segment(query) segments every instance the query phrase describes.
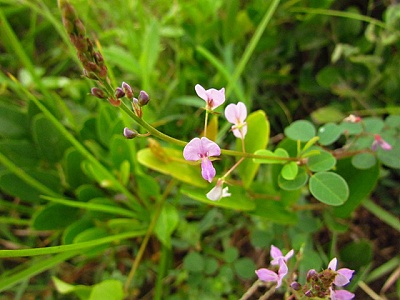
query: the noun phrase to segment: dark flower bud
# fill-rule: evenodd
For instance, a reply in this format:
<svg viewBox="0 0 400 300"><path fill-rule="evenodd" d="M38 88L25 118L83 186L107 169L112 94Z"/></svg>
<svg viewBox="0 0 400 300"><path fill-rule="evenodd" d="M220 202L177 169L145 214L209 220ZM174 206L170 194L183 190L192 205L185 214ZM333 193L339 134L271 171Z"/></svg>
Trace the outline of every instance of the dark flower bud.
<svg viewBox="0 0 400 300"><path fill-rule="evenodd" d="M299 291L301 289L301 285L297 282L295 281L290 284L291 288L297 291Z"/></svg>
<svg viewBox="0 0 400 300"><path fill-rule="evenodd" d="M150 100L149 95L144 91L140 91L138 99L138 102L139 106L143 106L147 105Z"/></svg>
<svg viewBox="0 0 400 300"><path fill-rule="evenodd" d="M138 134L137 132L130 129L126 127L125 127L123 131L123 135L128 139L132 139L136 137Z"/></svg>
<svg viewBox="0 0 400 300"><path fill-rule="evenodd" d="M306 290L308 291L304 292L304 295L307 297L313 297L313 292L310 290Z"/></svg>
<svg viewBox="0 0 400 300"><path fill-rule="evenodd" d="M129 97L129 99L133 98L133 90L130 85L125 82L122 82L122 88L124 91L128 99Z"/></svg>
<svg viewBox="0 0 400 300"><path fill-rule="evenodd" d="M307 282L309 282L314 279L314 281L317 277L318 273L317 274L316 270L312 269L308 271L307 274L306 278Z"/></svg>
<svg viewBox="0 0 400 300"><path fill-rule="evenodd" d="M80 36L85 36L86 32L85 26L84 25L80 19L76 19L75 22L75 27L76 33Z"/></svg>
<svg viewBox="0 0 400 300"><path fill-rule="evenodd" d="M118 86L115 90L115 97L117 98L121 98L125 96L125 93L123 89L119 87Z"/></svg>
<svg viewBox="0 0 400 300"><path fill-rule="evenodd" d="M93 87L91 90L91 94L96 97L102 99L106 98L106 97L103 90L97 87Z"/></svg>

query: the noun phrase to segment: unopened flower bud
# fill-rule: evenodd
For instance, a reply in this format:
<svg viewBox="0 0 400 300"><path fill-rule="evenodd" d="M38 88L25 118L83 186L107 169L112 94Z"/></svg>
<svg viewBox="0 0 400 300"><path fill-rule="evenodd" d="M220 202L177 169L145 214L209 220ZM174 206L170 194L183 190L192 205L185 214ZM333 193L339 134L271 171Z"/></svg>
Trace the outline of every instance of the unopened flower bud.
<svg viewBox="0 0 400 300"><path fill-rule="evenodd" d="M123 135L128 139L132 139L136 137L138 134L137 132L130 129L126 127L125 127L123 131Z"/></svg>
<svg viewBox="0 0 400 300"><path fill-rule="evenodd" d="M93 87L91 90L91 94L96 97L102 99L106 98L105 97L104 91L101 89L97 87Z"/></svg>
<svg viewBox="0 0 400 300"><path fill-rule="evenodd" d="M138 102L139 106L143 106L147 105L150 100L149 95L144 91L140 91L138 99Z"/></svg>
<svg viewBox="0 0 400 300"><path fill-rule="evenodd" d="M297 282L295 281L290 284L291 288L297 291L299 291L301 289L301 285Z"/></svg>
<svg viewBox="0 0 400 300"><path fill-rule="evenodd" d="M115 90L115 94L114 94L116 98L121 98L125 96L125 93L123 89L119 87L118 86Z"/></svg>
<svg viewBox="0 0 400 300"><path fill-rule="evenodd" d="M130 85L125 82L122 82L122 88L124 91L126 95L129 99L133 98L133 90Z"/></svg>
<svg viewBox="0 0 400 300"><path fill-rule="evenodd" d="M307 282L311 282L310 281L317 278L318 274L316 271L317 270L312 269L308 271L306 277Z"/></svg>
<svg viewBox="0 0 400 300"><path fill-rule="evenodd" d="M86 32L85 26L84 25L80 19L76 19L75 22L75 27L76 33L80 36L85 36Z"/></svg>

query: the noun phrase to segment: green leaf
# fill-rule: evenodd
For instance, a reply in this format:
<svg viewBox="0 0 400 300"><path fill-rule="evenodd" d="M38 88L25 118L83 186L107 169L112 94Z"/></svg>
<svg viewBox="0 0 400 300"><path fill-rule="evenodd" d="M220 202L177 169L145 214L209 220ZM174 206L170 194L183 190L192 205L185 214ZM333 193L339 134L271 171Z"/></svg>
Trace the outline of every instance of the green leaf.
<svg viewBox="0 0 400 300"><path fill-rule="evenodd" d="M236 273L240 278L245 279L250 279L256 276L254 270L258 268L257 267L252 259L251 259L247 257L243 257L245 258L240 258L233 263L233 266Z"/></svg>
<svg viewBox="0 0 400 300"><path fill-rule="evenodd" d="M28 136L29 130L29 125L27 115L21 111L15 109L11 106L1 102L0 105L0 118L1 122L0 131L0 138L20 139Z"/></svg>
<svg viewBox="0 0 400 300"><path fill-rule="evenodd" d="M368 117L370 118L364 118L363 121L365 127L365 131L372 134L378 134L381 132L385 125L384 121L382 119L373 117Z"/></svg>
<svg viewBox="0 0 400 300"><path fill-rule="evenodd" d="M307 173L305 172L304 168L300 168L298 171L297 176L292 180L288 180L284 179L281 175L279 175L278 180L278 184L280 188L286 190L291 191L299 189L305 185L307 183L308 177Z"/></svg>
<svg viewBox="0 0 400 300"><path fill-rule="evenodd" d="M359 153L352 157L351 162L353 166L359 169L366 170L364 169L368 169L372 167L376 164L376 157L371 153L367 153Z"/></svg>
<svg viewBox="0 0 400 300"><path fill-rule="evenodd" d="M197 189L187 186L181 187L181 193L195 200L205 203L209 205L227 208L236 210L247 211L255 209L255 205L253 201L247 196L245 190L238 186L230 186L229 191L232 195L229 197L225 197L217 201L212 201L207 198L206 195L212 187L211 185L206 189Z"/></svg>
<svg viewBox="0 0 400 300"><path fill-rule="evenodd" d="M333 123L327 123L319 128L318 131L318 136L320 137L319 142L319 144L326 146L331 144L338 140L342 133L342 129L337 125Z"/></svg>
<svg viewBox="0 0 400 300"><path fill-rule="evenodd" d="M363 199L367 197L371 192L374 188L378 179L379 175L379 164L376 164L372 167L368 169L363 170L355 168L352 164L350 158L346 159L342 159L337 162L336 172L343 177L346 181L349 187L350 194L348 199L344 205L334 208L334 213L336 217L346 218L350 216L352 212L356 209Z"/></svg>
<svg viewBox="0 0 400 300"><path fill-rule="evenodd" d="M269 122L266 117L265 112L259 110L250 114L246 120L248 129L247 133L245 137L245 146L246 152L253 153L257 150L265 149L267 145L269 140L270 130L270 126ZM248 188L253 181L259 167L259 163L256 163L251 160L247 159L242 162L239 166L238 171L243 182L243 187ZM241 142L242 140L238 139L236 147L238 151L242 151Z"/></svg>
<svg viewBox="0 0 400 300"><path fill-rule="evenodd" d="M104 228L92 227L81 231L74 239L74 244L79 243L98 240L109 236L109 234ZM96 256L101 252L105 251L108 247L109 248L111 243L106 243L96 246L91 249L86 251L84 255L91 257Z"/></svg>
<svg viewBox="0 0 400 300"><path fill-rule="evenodd" d="M341 131L350 135L356 135L360 134L363 130L363 128L360 122L358 123L354 123L343 121L345 122L340 123L339 128L340 126Z"/></svg>
<svg viewBox="0 0 400 300"><path fill-rule="evenodd" d="M316 130L314 126L311 122L304 120L299 120L292 123L292 124L285 128L284 132L287 137L295 141L299 140L302 142L307 142L313 138L316 134Z"/></svg>
<svg viewBox="0 0 400 300"><path fill-rule="evenodd" d="M272 158L255 158L252 160L256 163L267 164L283 164L287 162L287 160L285 159L274 159L275 157L278 158L289 158L289 155L285 149L281 148L278 148L273 152L269 150L257 150L254 154L262 156L269 156Z"/></svg>
<svg viewBox="0 0 400 300"><path fill-rule="evenodd" d="M114 135L112 138L110 145L110 157L112 162L115 169L119 169L121 165L124 161L127 161L132 164L134 163L131 159L132 154L128 143L127 142L126 138L124 138L121 133L121 135Z"/></svg>
<svg viewBox="0 0 400 300"><path fill-rule="evenodd" d="M104 147L109 147L113 137L113 135L117 134L122 135L123 131L123 124L122 119L118 117L117 110L112 106L107 103L100 106L99 113L96 119L96 129L97 137Z"/></svg>
<svg viewBox="0 0 400 300"><path fill-rule="evenodd" d="M326 151L321 150L319 154L309 157L307 163L308 168L313 172L316 172L327 171L333 168L336 164L336 160L334 156L330 153Z"/></svg>
<svg viewBox="0 0 400 300"><path fill-rule="evenodd" d="M255 199L255 209L248 213L252 215L258 216L279 224L296 224L297 220L297 215L292 211L288 210L284 203L272 200L264 199Z"/></svg>
<svg viewBox="0 0 400 300"><path fill-rule="evenodd" d="M377 152L377 156L380 161L386 166L396 169L400 169L400 158L399 160L400 154L400 139L394 140L392 143L392 140L386 139L386 137L383 138L388 141L391 144L392 148L390 151L386 151L378 147Z"/></svg>
<svg viewBox="0 0 400 300"><path fill-rule="evenodd" d="M281 176L286 180L294 180L296 177L298 173L298 166L296 162L292 161L284 165L281 171Z"/></svg>
<svg viewBox="0 0 400 300"><path fill-rule="evenodd" d="M371 263L373 258L373 246L371 241L363 239L363 240L355 241L351 242L346 245L342 246L340 253L340 258L345 266L351 269L358 270L362 267L364 267Z"/></svg>
<svg viewBox="0 0 400 300"><path fill-rule="evenodd" d="M176 209L173 205L166 203L164 206L158 219L154 230L158 238L166 247L171 248L171 236L178 224L179 220L179 215Z"/></svg>
<svg viewBox="0 0 400 300"><path fill-rule="evenodd" d="M124 296L123 285L121 281L113 279L109 279L101 282L93 286L90 296L89 300L97 300L101 299L114 300L120 300L124 299Z"/></svg>
<svg viewBox="0 0 400 300"><path fill-rule="evenodd" d="M83 219L79 219L68 226L63 232L63 236L62 238L63 244L72 244L76 236L83 231L90 228L94 226L93 222L90 219L86 218L81 218Z"/></svg>
<svg viewBox="0 0 400 300"><path fill-rule="evenodd" d="M311 113L311 117L315 123L320 124L322 124L332 122L339 122L345 118L345 116L340 110L333 106L326 106L316 110Z"/></svg>
<svg viewBox="0 0 400 300"><path fill-rule="evenodd" d="M55 287L58 292L62 294L66 294L73 293L77 296L80 298L78 299L84 300L88 299L92 290L92 288L87 286L81 285L75 285L69 284L53 276L52 279Z"/></svg>
<svg viewBox="0 0 400 300"><path fill-rule="evenodd" d="M155 155L153 151L149 148L138 151L137 156L139 163L147 167L156 171L164 174L169 175L179 180L197 187L204 187L208 185L207 181L202 178L201 173L200 165L195 166L190 164L184 160L183 156L181 151L175 149L167 148L161 148L165 155L165 159L160 157L159 155Z"/></svg>
<svg viewBox="0 0 400 300"><path fill-rule="evenodd" d="M79 215L79 209L58 204L52 204L48 205L41 210L36 213L33 217L32 223L32 227L37 230L56 230L65 228L77 219Z"/></svg>
<svg viewBox="0 0 400 300"><path fill-rule="evenodd" d="M39 153L43 159L53 163L60 161L62 158L66 149L71 145L69 141L64 137L54 125L51 121L42 114L38 114L34 119L32 123L32 127L33 135L34 139L37 144L39 151Z"/></svg>
<svg viewBox="0 0 400 300"><path fill-rule="evenodd" d="M2 139L0 142L0 152L13 162L15 164L20 167L29 168L38 166L40 162L39 156L33 142L26 140L20 140Z"/></svg>
<svg viewBox="0 0 400 300"><path fill-rule="evenodd" d="M66 152L63 160L64 172L66 181L71 188L75 189L80 186L89 183L90 181L89 179L83 171L81 165L84 159L83 155L78 151L73 148L69 148Z"/></svg>
<svg viewBox="0 0 400 300"><path fill-rule="evenodd" d="M42 202L39 196L44 193L29 185L23 180L14 174L7 171L3 171L5 172L0 172L0 188L9 195L20 198L25 201L36 202ZM56 193L61 189L60 185L59 178L51 172L46 172L34 170L27 170L26 173Z"/></svg>
<svg viewBox="0 0 400 300"><path fill-rule="evenodd" d="M203 256L196 252L190 252L184 257L183 261L183 265L184 269L190 272L201 272L204 270L205 264Z"/></svg>
<svg viewBox="0 0 400 300"><path fill-rule="evenodd" d="M309 183L309 188L312 195L318 200L324 203L329 205L336 206L343 204L347 200L349 196L349 189L347 184L345 180L339 175L335 173L331 172L320 172L311 176Z"/></svg>

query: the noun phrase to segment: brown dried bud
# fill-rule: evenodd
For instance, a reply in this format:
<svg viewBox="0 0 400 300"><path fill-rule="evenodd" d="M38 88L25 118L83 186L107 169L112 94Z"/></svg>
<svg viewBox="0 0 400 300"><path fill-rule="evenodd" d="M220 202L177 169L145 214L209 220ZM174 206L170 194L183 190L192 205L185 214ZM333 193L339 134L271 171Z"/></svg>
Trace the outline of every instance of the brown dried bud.
<svg viewBox="0 0 400 300"><path fill-rule="evenodd" d="M108 98L108 100L110 103L111 104L116 107L120 106L121 104L121 100L113 98Z"/></svg>
<svg viewBox="0 0 400 300"><path fill-rule="evenodd" d="M106 97L103 90L97 87L93 87L91 90L91 94L96 97L102 99L106 98Z"/></svg>
<svg viewBox="0 0 400 300"><path fill-rule="evenodd" d="M76 19L75 22L75 28L74 28L77 35L80 36L84 37L86 34L86 30L84 25L80 19Z"/></svg>

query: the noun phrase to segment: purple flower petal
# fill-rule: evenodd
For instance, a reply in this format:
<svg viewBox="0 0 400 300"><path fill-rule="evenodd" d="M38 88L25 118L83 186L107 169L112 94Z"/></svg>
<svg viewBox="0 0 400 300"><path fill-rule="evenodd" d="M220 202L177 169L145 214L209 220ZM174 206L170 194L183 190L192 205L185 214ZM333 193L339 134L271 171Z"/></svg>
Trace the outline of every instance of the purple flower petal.
<svg viewBox="0 0 400 300"><path fill-rule="evenodd" d="M330 269L334 271L336 271L337 265L337 259L336 257L334 258L330 261L328 265L328 269Z"/></svg>
<svg viewBox="0 0 400 300"><path fill-rule="evenodd" d="M355 295L352 293L348 291L344 290L333 290L331 287L331 295L330 295L332 300L349 300L353 299Z"/></svg>
<svg viewBox="0 0 400 300"><path fill-rule="evenodd" d="M338 270L334 282L335 285L340 287L345 285L349 283L352 276L353 276L354 270L351 270L347 268L342 268Z"/></svg>
<svg viewBox="0 0 400 300"><path fill-rule="evenodd" d="M278 275L274 272L270 270L265 268L261 268L261 269L255 271L256 275L258 276L259 280L266 282L276 282L279 280Z"/></svg>
<svg viewBox="0 0 400 300"><path fill-rule="evenodd" d="M202 153L206 156L208 157L213 156L218 156L221 154L221 150L219 146L214 142L205 137L202 137L201 139Z"/></svg>
<svg viewBox="0 0 400 300"><path fill-rule="evenodd" d="M206 157L205 156L202 160L201 165L202 173L202 177L206 180L210 182L212 181L216 174L216 171L212 164L212 162Z"/></svg>
<svg viewBox="0 0 400 300"><path fill-rule="evenodd" d="M206 91L201 85L197 84L196 83L195 90L198 96L202 99L207 102L208 101L208 97Z"/></svg>
<svg viewBox="0 0 400 300"><path fill-rule="evenodd" d="M193 161L198 161L200 158L201 160L202 143L200 139L201 138L194 138L186 145L183 151L183 155L186 160Z"/></svg>

